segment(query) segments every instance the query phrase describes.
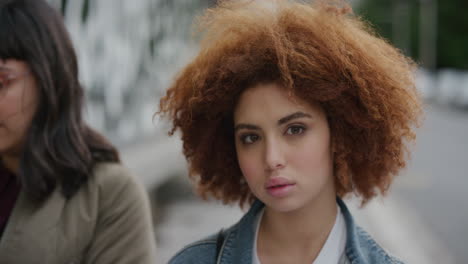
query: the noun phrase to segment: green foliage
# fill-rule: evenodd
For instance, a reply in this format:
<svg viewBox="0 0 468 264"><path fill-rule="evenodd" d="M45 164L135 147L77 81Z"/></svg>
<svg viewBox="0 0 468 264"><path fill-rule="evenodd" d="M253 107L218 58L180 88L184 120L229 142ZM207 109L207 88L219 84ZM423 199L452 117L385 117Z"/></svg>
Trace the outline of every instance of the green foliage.
<svg viewBox="0 0 468 264"><path fill-rule="evenodd" d="M83 2L83 6L81 14L82 23L86 23L87 19L88 19L89 13L90 4L89 0L84 0Z"/></svg>
<svg viewBox="0 0 468 264"><path fill-rule="evenodd" d="M81 10L81 19L83 24L86 23L87 20L89 15L90 4L89 0L83 0L83 2ZM67 0L61 0L60 5L60 10L62 14L62 15L66 16L66 12L69 1Z"/></svg>
<svg viewBox="0 0 468 264"><path fill-rule="evenodd" d="M442 67L455 67L464 69L468 69L468 16L464 13L468 8L468 1L464 0L446 0L444 1L439 1L439 23L438 27L439 31L438 42L438 53L442 55L439 58L439 65Z"/></svg>
<svg viewBox="0 0 468 264"><path fill-rule="evenodd" d="M427 1L421 0L361 0L355 10L356 13L371 23L380 35L388 39L398 47L406 54L412 57L417 61L421 61L420 46L425 44L420 42L420 6ZM436 36L436 68L444 68L448 67L468 70L468 15L464 14L464 10L468 10L468 1L464 0L437 0L437 26L434 28ZM407 8L408 16L396 9L398 5L403 3Z"/></svg>
<svg viewBox="0 0 468 264"><path fill-rule="evenodd" d="M68 0L61 0L60 8L62 15L65 15L66 9L68 4Z"/></svg>

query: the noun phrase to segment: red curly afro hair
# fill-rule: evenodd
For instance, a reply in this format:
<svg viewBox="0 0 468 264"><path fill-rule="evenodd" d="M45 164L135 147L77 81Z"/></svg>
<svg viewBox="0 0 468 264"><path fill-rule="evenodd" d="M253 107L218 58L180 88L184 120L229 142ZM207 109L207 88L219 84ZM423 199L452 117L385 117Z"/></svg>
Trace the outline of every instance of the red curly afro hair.
<svg viewBox="0 0 468 264"><path fill-rule="evenodd" d="M350 7L346 3L321 1L311 4L297 3L285 0L264 1L222 1L215 7L206 11L199 21L201 49L196 57L180 73L161 101L159 114L169 117L173 123L171 134L180 129L183 143L183 152L189 163L189 175L195 182L202 197L212 196L226 203L238 202L242 204L253 200L253 196L244 180L237 161L233 127L233 113L240 94L247 89L259 83L278 82L291 94L308 102L318 102L326 113L330 127L334 157L334 172L337 195L341 197L352 192L360 197L363 204L379 193L385 194L398 171L404 167L408 154L407 144L415 138L413 130L418 124L421 112L421 102L416 90L413 76L415 64L398 50L375 34L367 24L352 14Z"/></svg>

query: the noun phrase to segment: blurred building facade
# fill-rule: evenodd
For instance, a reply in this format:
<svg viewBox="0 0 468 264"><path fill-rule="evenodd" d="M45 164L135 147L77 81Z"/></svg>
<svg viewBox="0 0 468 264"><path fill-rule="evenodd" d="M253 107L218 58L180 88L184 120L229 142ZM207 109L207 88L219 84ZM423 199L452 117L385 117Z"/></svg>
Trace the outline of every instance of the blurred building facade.
<svg viewBox="0 0 468 264"><path fill-rule="evenodd" d="M97 1L81 0L48 0L62 12L77 52L80 66L80 79L87 91L87 109L85 114L91 125L104 133L115 143L119 145L129 144L142 138L153 136L164 129L159 129L158 119L152 121L152 117L157 108L157 101L169 84L175 73L192 55L194 46L190 38L191 25L195 16L212 2L208 0L134 0L130 1L118 0L101 0Z"/></svg>

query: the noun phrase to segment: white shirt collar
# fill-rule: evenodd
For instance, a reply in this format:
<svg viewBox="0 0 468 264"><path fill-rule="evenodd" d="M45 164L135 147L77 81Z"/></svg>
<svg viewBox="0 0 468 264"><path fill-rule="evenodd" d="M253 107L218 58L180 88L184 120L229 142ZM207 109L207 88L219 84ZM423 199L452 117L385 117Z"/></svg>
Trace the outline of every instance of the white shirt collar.
<svg viewBox="0 0 468 264"><path fill-rule="evenodd" d="M337 214L334 225L325 243L316 259L314 260L313 264L320 264L339 263L340 258L344 254L346 243L346 227L344 217L339 206L337 206Z"/></svg>
<svg viewBox="0 0 468 264"><path fill-rule="evenodd" d="M341 256L344 254L345 250L347 236L346 233L346 226L345 222L344 217L339 206L337 206L337 214L334 225L324 245L320 251L319 254L313 263L314 264L322 264L339 263ZM261 264L257 252L257 241L259 229L262 217L263 217L264 209L262 209L257 216L254 225L256 226L253 247L252 264Z"/></svg>

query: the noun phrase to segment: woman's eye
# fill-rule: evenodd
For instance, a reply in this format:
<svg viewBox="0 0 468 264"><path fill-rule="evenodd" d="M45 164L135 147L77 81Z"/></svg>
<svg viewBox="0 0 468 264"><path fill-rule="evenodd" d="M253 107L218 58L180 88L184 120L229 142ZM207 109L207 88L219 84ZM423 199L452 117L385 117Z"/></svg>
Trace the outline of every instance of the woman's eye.
<svg viewBox="0 0 468 264"><path fill-rule="evenodd" d="M254 134L249 134L245 135L242 135L240 139L243 144L251 144L258 140L259 136Z"/></svg>
<svg viewBox="0 0 468 264"><path fill-rule="evenodd" d="M0 90L4 89L5 87L6 89L7 84L7 80L2 78L0 78Z"/></svg>
<svg viewBox="0 0 468 264"><path fill-rule="evenodd" d="M302 134L304 132L305 128L301 126L292 126L287 129L286 134L291 135Z"/></svg>
<svg viewBox="0 0 468 264"><path fill-rule="evenodd" d="M7 88L7 85L8 87L10 83L12 79L13 78L3 77L4 76L0 77L0 89L2 90Z"/></svg>

